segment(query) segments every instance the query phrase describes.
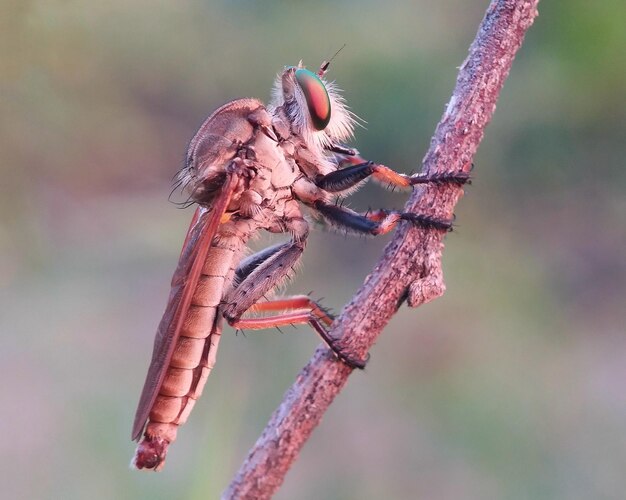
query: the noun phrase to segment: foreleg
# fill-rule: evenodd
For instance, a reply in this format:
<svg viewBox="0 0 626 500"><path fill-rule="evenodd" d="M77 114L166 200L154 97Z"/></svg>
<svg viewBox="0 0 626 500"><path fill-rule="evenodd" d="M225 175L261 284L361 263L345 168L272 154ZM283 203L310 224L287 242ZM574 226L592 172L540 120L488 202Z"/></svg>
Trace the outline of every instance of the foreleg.
<svg viewBox="0 0 626 500"><path fill-rule="evenodd" d="M371 176L378 181L398 187L407 187L415 185L428 183L443 184L447 183L461 185L465 184L469 179L469 173L463 172L430 175L422 174L417 174L410 176L396 172L388 167L369 161L364 161L332 172L326 175L320 175L315 181L316 185L327 192L340 192L352 188L364 180Z"/></svg>

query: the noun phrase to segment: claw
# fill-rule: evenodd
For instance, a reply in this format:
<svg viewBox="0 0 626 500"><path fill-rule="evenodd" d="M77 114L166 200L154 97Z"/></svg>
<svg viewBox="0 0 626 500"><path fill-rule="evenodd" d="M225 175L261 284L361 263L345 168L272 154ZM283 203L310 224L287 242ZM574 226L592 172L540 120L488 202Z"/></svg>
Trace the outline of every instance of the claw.
<svg viewBox="0 0 626 500"><path fill-rule="evenodd" d="M363 370L366 366L370 358L369 352L365 359L361 359L347 355L345 355L342 351L331 348L333 353L339 360L353 369L358 369Z"/></svg>

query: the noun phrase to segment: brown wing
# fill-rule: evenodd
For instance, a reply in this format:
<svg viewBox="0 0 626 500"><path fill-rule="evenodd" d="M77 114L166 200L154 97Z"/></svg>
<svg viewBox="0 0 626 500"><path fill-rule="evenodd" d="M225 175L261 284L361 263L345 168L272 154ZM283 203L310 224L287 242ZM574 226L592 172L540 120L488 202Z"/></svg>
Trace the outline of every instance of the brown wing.
<svg viewBox="0 0 626 500"><path fill-rule="evenodd" d="M210 209L200 207L196 210L186 237L177 267L172 278L171 290L166 309L157 331L154 343L152 358L135 417L132 434L133 441L139 439L164 379L173 351L199 279L212 240L215 235L222 216L226 210L236 186L238 178L235 174L227 174L225 183Z"/></svg>

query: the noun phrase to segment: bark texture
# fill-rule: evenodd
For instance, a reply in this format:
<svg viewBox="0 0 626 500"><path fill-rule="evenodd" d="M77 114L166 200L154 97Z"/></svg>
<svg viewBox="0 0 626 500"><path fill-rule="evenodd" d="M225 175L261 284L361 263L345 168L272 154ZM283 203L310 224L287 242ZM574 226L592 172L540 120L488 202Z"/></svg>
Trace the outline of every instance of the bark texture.
<svg viewBox="0 0 626 500"><path fill-rule="evenodd" d="M423 162L423 171L429 174L470 170L475 153L495 109L497 98L526 32L536 17L538 0L492 0L465 61L460 68L454 92L437 127ZM331 336L342 339L342 346L349 352L365 357L384 327L405 300L413 308L442 295L445 290L441 265L444 234L438 231L418 229L405 222L397 231L372 272L333 325ZM326 347L320 346L283 399L222 498L229 499L269 499L280 486L302 447L328 407L345 384L352 369L336 359ZM406 205L407 211L447 218L452 217L454 208L463 193L463 188L454 186L428 186L415 190Z"/></svg>

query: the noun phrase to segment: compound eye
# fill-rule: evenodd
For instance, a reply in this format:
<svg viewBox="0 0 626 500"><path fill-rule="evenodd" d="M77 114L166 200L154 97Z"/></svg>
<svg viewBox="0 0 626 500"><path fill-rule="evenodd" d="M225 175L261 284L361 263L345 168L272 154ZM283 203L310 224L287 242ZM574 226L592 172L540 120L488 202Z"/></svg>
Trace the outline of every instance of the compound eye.
<svg viewBox="0 0 626 500"><path fill-rule="evenodd" d="M331 115L331 107L329 95L323 83L316 74L306 69L296 69L295 76L297 81L306 99L310 116L314 127L318 130L322 130L328 125Z"/></svg>

